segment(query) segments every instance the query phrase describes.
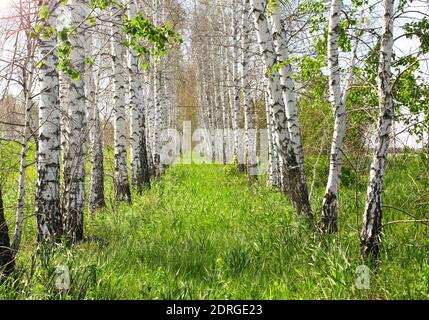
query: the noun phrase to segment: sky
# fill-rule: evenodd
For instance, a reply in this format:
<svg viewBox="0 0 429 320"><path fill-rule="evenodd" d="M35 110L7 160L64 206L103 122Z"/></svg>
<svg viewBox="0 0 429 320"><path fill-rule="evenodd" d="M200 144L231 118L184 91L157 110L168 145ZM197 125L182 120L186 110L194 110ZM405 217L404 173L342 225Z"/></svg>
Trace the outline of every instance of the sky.
<svg viewBox="0 0 429 320"><path fill-rule="evenodd" d="M12 0L0 0L0 10L3 11L9 7L10 7L11 3ZM1 13L3 13L2 11Z"/></svg>

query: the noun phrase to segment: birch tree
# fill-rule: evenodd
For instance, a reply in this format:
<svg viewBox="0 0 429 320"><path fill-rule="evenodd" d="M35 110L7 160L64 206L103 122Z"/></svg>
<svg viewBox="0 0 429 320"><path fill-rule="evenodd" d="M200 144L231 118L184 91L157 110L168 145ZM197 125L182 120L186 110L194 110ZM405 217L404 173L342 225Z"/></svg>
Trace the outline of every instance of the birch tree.
<svg viewBox="0 0 429 320"><path fill-rule="evenodd" d="M334 129L331 144L330 165L326 189L322 204L322 212L321 227L322 231L331 233L336 232L338 228L337 223L337 205L341 180L344 151L344 141L346 134L347 115L346 102L349 93L354 80L354 69L356 64L359 42L358 31L355 31L348 73L345 77L344 87L341 89L341 73L339 61L339 42L340 38L339 29L339 18L343 5L342 0L333 0L330 9L330 17L328 25L328 58L329 80L330 100L334 117ZM365 10L365 6L362 7L360 14L362 20ZM355 30L359 30L357 25Z"/></svg>
<svg viewBox="0 0 429 320"><path fill-rule="evenodd" d="M149 177L153 177L155 174L154 170L153 157L153 143L152 139L153 135L152 136L153 129L152 127L154 114L153 109L154 103L152 94L153 90L152 81L151 82L152 77L150 71L144 75L144 87L146 100L145 117L145 132L146 130L145 138L146 142L147 158Z"/></svg>
<svg viewBox="0 0 429 320"><path fill-rule="evenodd" d="M111 35L112 39L111 44L113 79L113 96L114 130L114 146L115 168L115 185L116 199L119 201L131 201L131 195L128 176L127 159L126 117L125 102L125 87L126 83L124 63L124 59L126 52L123 46L125 38L121 28L123 14L122 10L114 5L111 10Z"/></svg>
<svg viewBox="0 0 429 320"><path fill-rule="evenodd" d="M150 185L150 180L148 172L147 154L145 132L145 117L142 81L139 72L137 56L134 50L129 49L128 54L128 59L129 91L128 95L131 119L130 120L130 150L131 158L132 180L133 185L136 186L139 191L141 191L144 185ZM128 18L130 19L135 16L136 10L134 2L132 0L128 5Z"/></svg>
<svg viewBox="0 0 429 320"><path fill-rule="evenodd" d="M160 174L160 156L159 133L160 128L161 130L162 116L162 99L161 94L162 90L161 85L161 66L155 58L152 59L153 71L152 83L153 89L153 129L152 133L153 145L152 149L154 172L156 178L158 178ZM155 25L159 25L161 22L161 0L153 0L152 3L152 13L153 21Z"/></svg>
<svg viewBox="0 0 429 320"><path fill-rule="evenodd" d="M90 153L91 158L90 189L89 205L92 211L101 208L105 206L104 191L104 169L103 144L103 140L100 121L100 112L97 106L95 104L92 110L90 110L92 113L92 125L90 133L91 152Z"/></svg>
<svg viewBox="0 0 429 320"><path fill-rule="evenodd" d="M47 40L40 36L38 46L38 55L41 62L38 72L39 93L39 123L38 140L37 169L38 175L36 187L36 214L39 240L54 240L59 239L62 234L62 222L60 206L60 122L59 95L59 76L56 68L57 60L55 48L56 43L55 36L53 36ZM48 21L45 21L45 25L56 26L58 11L59 1L50 1L45 3L50 13Z"/></svg>
<svg viewBox="0 0 429 320"><path fill-rule="evenodd" d="M330 164L328 180L322 206L322 212L321 227L324 232L337 232L337 204L341 175L344 144L344 140L346 129L346 113L345 104L342 97L341 88L341 78L339 60L339 31L340 15L342 7L342 0L332 0L331 3L328 30L328 59L330 99L335 120L334 129L331 145Z"/></svg>
<svg viewBox="0 0 429 320"><path fill-rule="evenodd" d="M240 158L241 152L238 150L240 149L239 142L239 111L240 97L239 92L240 85L239 62L240 57L239 48L240 48L239 41L239 22L238 16L240 12L240 5L238 0L232 0L231 15L232 21L231 25L232 67L232 109L231 107L233 125L234 135L234 158L238 161L239 165L239 170L241 171L245 170L241 159Z"/></svg>
<svg viewBox="0 0 429 320"><path fill-rule="evenodd" d="M250 96L251 95L250 72L250 39L250 26L249 22L250 8L250 0L243 0L242 5L242 10L241 25L242 30L241 43L242 48L241 52L242 74L241 80L243 93L243 100L245 119L246 152L246 164L249 178L255 178L256 160L252 157L255 153L256 145L256 140L253 134L253 115L252 104Z"/></svg>
<svg viewBox="0 0 429 320"><path fill-rule="evenodd" d="M26 23L30 16L31 5L24 9L24 3L20 0L20 12L21 10L20 23L25 30L25 57L22 68L22 88L24 104L24 126L23 139L20 160L20 173L18 183L18 191L17 210L16 221L12 245L13 250L16 255L20 245L23 230L24 214L25 180L27 169L27 155L28 153L30 140L32 136L31 123L31 112L34 105L32 98L33 92L34 70L35 72L34 57L35 41L32 39L29 31L31 26ZM20 37L18 33L16 37Z"/></svg>
<svg viewBox="0 0 429 320"><path fill-rule="evenodd" d="M24 117L24 135L22 148L21 152L20 163L20 171L18 183L18 190L17 217L13 241L13 245L12 246L15 252L18 250L21 240L24 217L24 207L25 185L25 179L27 164L27 156L29 147L29 143L31 135L30 118L30 113L32 108L31 93L31 88L33 80L33 66L29 66L28 75L26 74L27 70L24 71L23 81L24 83L24 106L25 110ZM27 66L23 67L26 68Z"/></svg>
<svg viewBox="0 0 429 320"><path fill-rule="evenodd" d="M278 149L281 167L281 172L283 191L289 195L292 201L299 212L304 212L308 217L312 218L311 209L309 205L307 187L303 180L299 170L298 160L292 147L289 131L287 125L287 120L283 98L279 74L276 72L272 72L275 66L277 61L266 16L264 12L266 5L265 1L251 0L252 10L259 45L265 68L265 73L270 72L268 80L269 88L268 92L269 96L269 104L273 114L273 118L275 133L275 139Z"/></svg>
<svg viewBox="0 0 429 320"><path fill-rule="evenodd" d="M85 192L84 188L85 172L86 141L87 139L86 124L87 120L86 115L86 104L84 80L83 74L85 73L85 41L84 30L81 25L86 19L86 11L85 4L80 0L71 0L66 4L65 11L65 25L63 31L73 27L74 32L71 34L69 39L72 50L70 58L70 62L77 74L66 73L64 81L68 83L68 108L65 121L66 133L66 147L63 151L64 171L64 200L63 204L64 220L64 232L67 240L73 243L79 242L83 240L83 230L84 208Z"/></svg>
<svg viewBox="0 0 429 320"><path fill-rule="evenodd" d="M99 95L99 79L100 69L95 72L94 67L93 63L88 63L86 66L85 77L85 92L89 117L90 130L90 161L91 165L90 178L90 185L89 206L92 212L105 206L104 191L104 168L103 145L103 136L100 121L100 112L98 107ZM90 31L90 26L87 21L85 24L86 30L85 35L85 43L89 44L86 49L86 57L93 57L94 48L96 41L94 40L95 34Z"/></svg>
<svg viewBox="0 0 429 320"><path fill-rule="evenodd" d="M373 260L377 260L379 255L379 249L381 237L382 223L382 201L383 181L389 146L394 114L394 106L392 94L392 82L391 67L394 41L393 34L394 0L383 0L383 27L379 57L378 75L377 79L378 85L378 94L380 114L378 122L377 134L371 166L363 220L363 225L360 242L362 255Z"/></svg>
<svg viewBox="0 0 429 320"><path fill-rule="evenodd" d="M281 187L280 176L278 165L278 157L276 144L274 140L275 134L273 123L273 119L268 97L268 95L264 90L263 97L263 101L265 108L266 114L266 118L268 150L268 167L267 178L266 182L267 186Z"/></svg>
<svg viewBox="0 0 429 320"><path fill-rule="evenodd" d="M290 138L290 141L297 167L296 169L298 177L295 178L301 180L298 182L299 188L299 196L300 196L303 209L307 214L311 212L306 181L306 176L304 166L304 156L301 138L301 131L299 123L297 101L295 90L294 82L292 78L292 70L290 62L285 29L281 22L281 12L277 4L272 6L272 13L270 17L274 46L277 57L277 63L279 67L279 72L284 103L288 130Z"/></svg>
<svg viewBox="0 0 429 320"><path fill-rule="evenodd" d="M223 128L222 141L222 147L223 153L222 157L224 165L227 161L226 148L227 144L226 143L227 137L228 123L228 102L227 104L228 99L227 90L225 90L227 84L225 75L225 71L223 67L220 67L219 71L220 75L220 85L219 83L220 89L220 100L222 108L221 113L222 111L222 123L221 127ZM223 33L224 28L222 28L220 32L221 33L220 38L219 61L223 61L226 55L225 53L224 40L224 31Z"/></svg>

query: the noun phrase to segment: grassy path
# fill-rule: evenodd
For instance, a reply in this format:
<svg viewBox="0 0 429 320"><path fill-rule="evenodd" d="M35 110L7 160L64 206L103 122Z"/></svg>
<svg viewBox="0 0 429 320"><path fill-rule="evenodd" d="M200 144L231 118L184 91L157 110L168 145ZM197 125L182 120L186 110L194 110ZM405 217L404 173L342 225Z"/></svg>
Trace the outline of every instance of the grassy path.
<svg viewBox="0 0 429 320"><path fill-rule="evenodd" d="M321 241L292 210L288 201L278 193L261 187L248 187L246 178L218 165L176 165L168 170L161 180L142 196L135 195L132 207L125 204L98 212L94 219L86 218L87 241L71 250L60 247L51 255L40 254L34 263L33 273L23 272L22 279L27 279L27 285L17 284L17 295L10 290L3 297L118 299L258 299L350 298L428 298L429 269L427 247L398 248L387 240L384 246L386 257L377 274L371 276L371 290L359 290L355 289L356 267L361 264L358 252L358 241L353 216L342 220L342 231L335 237ZM71 275L71 289L65 296L55 289L55 268L60 264L67 265ZM30 269L32 255L24 255L20 262L24 270Z"/></svg>

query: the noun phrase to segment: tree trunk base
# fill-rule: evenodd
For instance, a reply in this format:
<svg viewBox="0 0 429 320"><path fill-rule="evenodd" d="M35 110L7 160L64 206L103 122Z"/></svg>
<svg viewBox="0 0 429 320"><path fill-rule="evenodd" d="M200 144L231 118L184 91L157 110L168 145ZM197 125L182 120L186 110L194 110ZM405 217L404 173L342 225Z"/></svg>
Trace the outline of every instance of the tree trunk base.
<svg viewBox="0 0 429 320"><path fill-rule="evenodd" d="M131 201L131 193L130 186L127 184L116 184L116 200L119 201L126 201L130 203Z"/></svg>
<svg viewBox="0 0 429 320"><path fill-rule="evenodd" d="M323 200L322 211L321 224L320 228L323 233L335 233L338 231L337 218L337 196L329 190L325 195Z"/></svg>

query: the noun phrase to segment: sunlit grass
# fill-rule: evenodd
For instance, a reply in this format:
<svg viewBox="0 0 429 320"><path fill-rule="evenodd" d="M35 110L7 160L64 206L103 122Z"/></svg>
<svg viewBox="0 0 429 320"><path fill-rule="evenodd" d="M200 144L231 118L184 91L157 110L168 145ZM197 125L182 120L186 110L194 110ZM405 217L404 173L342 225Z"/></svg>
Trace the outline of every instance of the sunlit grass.
<svg viewBox="0 0 429 320"><path fill-rule="evenodd" d="M97 212L94 218L87 214L85 228L86 240L81 244L68 249L60 245L51 252L42 251L35 255L35 218L28 218L23 249L18 258L18 272L15 279L0 286L0 298L14 298L153 299L405 299L429 299L429 235L427 226L416 224L393 224L385 227L380 267L372 272L370 290L359 290L355 287L356 267L363 263L359 256L359 241L358 234L363 206L366 177L346 177L341 193L340 206L340 233L323 239L295 213L290 204L280 193L260 185L249 187L246 177L229 166L215 165L177 164L168 169L164 176L141 196L134 192L132 205L116 204L109 200L107 208ZM392 160L387 172L384 204L390 208L385 208L385 221L404 219L408 212L421 219L428 211L428 180L424 178L426 170L417 156ZM55 270L58 265L67 265L71 275L71 290L58 292L55 283L57 276ZM325 177L326 161L321 161L318 169L318 179L313 200L314 212L318 215ZM35 173L32 168L29 172L28 203L32 203ZM108 177L105 184L109 199L113 199L111 181ZM358 186L358 227L356 223L356 189L354 184L358 179ZM13 203L13 192L8 191L7 202ZM7 210L9 221L13 221L14 210ZM107 173L111 174L112 168L107 167Z"/></svg>

